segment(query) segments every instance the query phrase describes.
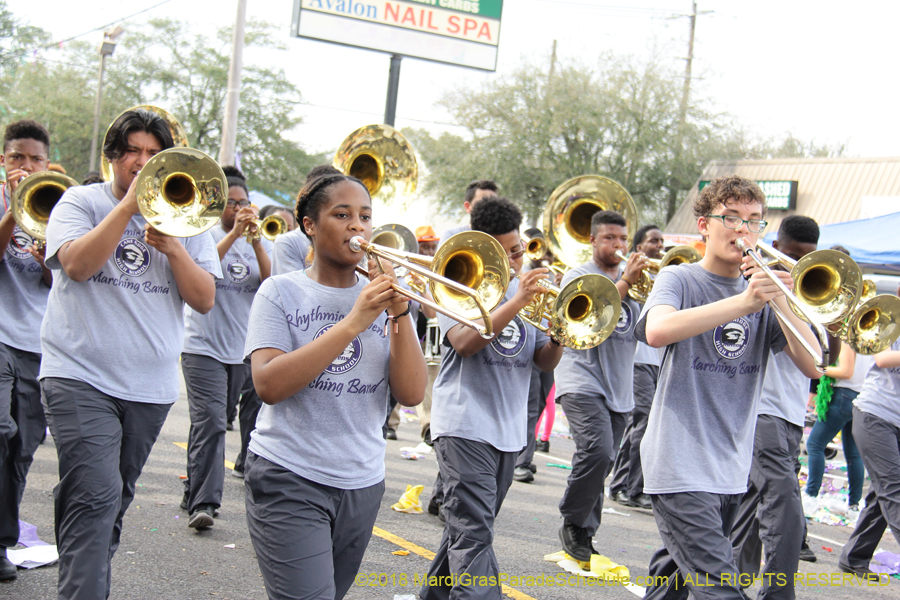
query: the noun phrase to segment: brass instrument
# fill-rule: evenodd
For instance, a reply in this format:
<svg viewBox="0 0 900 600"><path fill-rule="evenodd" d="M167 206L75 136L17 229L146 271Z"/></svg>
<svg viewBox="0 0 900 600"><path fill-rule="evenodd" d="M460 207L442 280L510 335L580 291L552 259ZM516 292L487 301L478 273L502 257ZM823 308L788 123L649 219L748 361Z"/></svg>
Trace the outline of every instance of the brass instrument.
<svg viewBox="0 0 900 600"><path fill-rule="evenodd" d="M660 259L647 258L648 266L642 270L639 280L629 288L628 295L637 302L645 304L652 289L654 276L658 274L660 270L670 265L674 266L699 262L703 257L701 253L691 246L683 245L671 249ZM621 260L626 261L627 257L619 250L615 253Z"/></svg>
<svg viewBox="0 0 900 600"><path fill-rule="evenodd" d="M251 243L263 237L270 241L274 241L277 236L286 232L288 228L287 223L284 218L279 215L272 214L261 220L255 219L247 223L247 226L243 234L247 238L247 242Z"/></svg>
<svg viewBox="0 0 900 600"><path fill-rule="evenodd" d="M770 268L767 261L743 238L738 238L735 244L745 255L750 257L775 284L783 293L792 310L811 325L819 343L818 353L804 338L774 301L769 301L768 304L778 317L784 327L788 328L807 352L812 356L816 363L817 368L822 372L829 364L829 346L825 328L817 319L814 313L793 294Z"/></svg>
<svg viewBox="0 0 900 600"><path fill-rule="evenodd" d="M31 174L20 181L11 197L10 211L21 230L37 240L40 247L46 241L46 230L51 212L68 188L79 185L75 180L61 173L50 171Z"/></svg>
<svg viewBox="0 0 900 600"><path fill-rule="evenodd" d="M590 245L591 221L593 214L601 210L611 210L620 213L626 220L629 243L633 239L637 229L637 210L633 200L627 191L618 183L608 178L595 175L585 175L568 180L554 190L543 213L543 231L551 252L562 264L572 267L588 262L592 257L592 249Z"/></svg>
<svg viewBox="0 0 900 600"><path fill-rule="evenodd" d="M442 349L441 351L440 329L437 317L427 319L426 326L426 330L424 344L424 356L427 365L437 365L441 364Z"/></svg>
<svg viewBox="0 0 900 600"><path fill-rule="evenodd" d="M607 339L618 323L621 307L621 297L615 285L609 278L596 274L586 274L575 278L561 289L545 280L540 280L540 285L545 289L544 293L536 294L533 300L518 313L520 317L540 330L550 333L551 337L563 345L576 350L583 350L595 347Z"/></svg>
<svg viewBox="0 0 900 600"><path fill-rule="evenodd" d="M169 128L174 142L174 147L189 147L187 135L185 130L172 114L161 108L150 105L139 105L128 108L117 116L110 125L104 138L104 146L111 127L125 112L136 110L143 110L154 113L159 116L165 121ZM101 163L100 168L102 178L106 181L111 181L113 177L111 165L101 149Z"/></svg>
<svg viewBox="0 0 900 600"><path fill-rule="evenodd" d="M408 228L400 224L387 224L375 228L370 239L370 243L402 251L409 254L417 254L418 244L414 233ZM412 272L402 268L396 270L399 278L404 279L409 288L424 296L426 288L424 282Z"/></svg>
<svg viewBox="0 0 900 600"><path fill-rule="evenodd" d="M494 337L490 313L502 300L509 284L510 270L507 255L498 242L491 236L482 232L467 231L454 235L441 245L434 257L428 257L370 243L357 235L350 240L350 248L356 252L362 251L376 258L376 263L381 267L379 259L384 259L415 273L427 280L433 301L394 285L393 289L397 292L478 331L486 340ZM357 267L357 271L369 276L363 267ZM483 326L472 319L482 319Z"/></svg>
<svg viewBox="0 0 900 600"><path fill-rule="evenodd" d="M412 197L417 187L418 168L414 150L404 136L390 126L384 125L368 125L354 131L344 139L333 160L333 166L342 172L361 180L368 190L373 200L390 201L397 198Z"/></svg>
<svg viewBox="0 0 900 600"><path fill-rule="evenodd" d="M545 258L548 255L549 247L544 237L539 236L529 237L524 235L523 240L525 243L525 254L532 262L539 262L544 267L557 274L563 274L568 271L569 267L563 263L557 258L551 254L552 261Z"/></svg>
<svg viewBox="0 0 900 600"><path fill-rule="evenodd" d="M227 180L220 166L210 157L199 150L187 148L172 148L159 153L147 162L138 175L136 193L139 209L146 221L154 228L165 234L176 237L190 237L208 230L218 222L226 207L228 187Z"/></svg>
<svg viewBox="0 0 900 600"><path fill-rule="evenodd" d="M890 294L878 294L875 284L870 280L864 280L860 303L850 316L843 321L837 336L859 354L868 355L876 354L889 348L900 336L900 329L896 320L900 314L900 298Z"/></svg>

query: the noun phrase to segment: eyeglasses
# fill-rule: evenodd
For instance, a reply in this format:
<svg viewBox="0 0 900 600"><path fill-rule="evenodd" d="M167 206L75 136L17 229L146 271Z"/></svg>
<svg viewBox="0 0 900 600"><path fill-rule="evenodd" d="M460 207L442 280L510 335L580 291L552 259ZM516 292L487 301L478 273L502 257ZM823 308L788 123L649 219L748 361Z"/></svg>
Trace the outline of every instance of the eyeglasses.
<svg viewBox="0 0 900 600"><path fill-rule="evenodd" d="M521 250L508 255L509 260L515 260L525 255L526 251L527 250L523 249Z"/></svg>
<svg viewBox="0 0 900 600"><path fill-rule="evenodd" d="M760 233L765 230L768 223L764 220L754 219L746 220L734 215L707 215L707 218L712 219L721 219L725 227L729 229L736 230L740 229L746 223L749 232L756 233Z"/></svg>
<svg viewBox="0 0 900 600"><path fill-rule="evenodd" d="M229 199L227 202L227 206L232 209L234 206L238 206L242 208L251 206L250 200L237 201Z"/></svg>

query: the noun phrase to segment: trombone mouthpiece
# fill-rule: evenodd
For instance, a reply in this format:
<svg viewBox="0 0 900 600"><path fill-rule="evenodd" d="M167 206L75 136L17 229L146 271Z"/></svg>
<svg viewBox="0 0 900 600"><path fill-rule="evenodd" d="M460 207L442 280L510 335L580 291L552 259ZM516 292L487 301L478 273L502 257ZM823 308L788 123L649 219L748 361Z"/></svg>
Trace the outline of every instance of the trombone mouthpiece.
<svg viewBox="0 0 900 600"><path fill-rule="evenodd" d="M748 243L744 238L738 238L734 244L742 251L742 253L746 254L752 249Z"/></svg>
<svg viewBox="0 0 900 600"><path fill-rule="evenodd" d="M355 252L362 252L362 245L365 241L362 237L358 236L354 236L349 243L350 249Z"/></svg>

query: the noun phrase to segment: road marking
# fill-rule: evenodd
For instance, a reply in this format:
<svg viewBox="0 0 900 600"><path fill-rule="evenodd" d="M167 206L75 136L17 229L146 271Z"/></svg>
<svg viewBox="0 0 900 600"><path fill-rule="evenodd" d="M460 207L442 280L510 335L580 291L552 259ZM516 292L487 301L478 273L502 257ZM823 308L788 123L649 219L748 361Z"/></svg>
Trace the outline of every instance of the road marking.
<svg viewBox="0 0 900 600"><path fill-rule="evenodd" d="M233 470L235 466L233 462L224 459L224 465L229 469ZM186 450L188 449L187 443L181 442L173 442L173 444L177 446Z"/></svg>
<svg viewBox="0 0 900 600"><path fill-rule="evenodd" d="M373 534L420 556L429 560L433 560L435 553L427 549L417 545L391 533L377 527L373 527ZM536 598L502 584L502 593L514 600L536 600Z"/></svg>
<svg viewBox="0 0 900 600"><path fill-rule="evenodd" d="M561 458L556 457L546 453L540 452L535 452L536 455L540 455L552 460L558 462L570 465L572 465L571 461Z"/></svg>
<svg viewBox="0 0 900 600"><path fill-rule="evenodd" d="M808 537L812 538L842 547L846 545L838 541L808 533Z"/></svg>

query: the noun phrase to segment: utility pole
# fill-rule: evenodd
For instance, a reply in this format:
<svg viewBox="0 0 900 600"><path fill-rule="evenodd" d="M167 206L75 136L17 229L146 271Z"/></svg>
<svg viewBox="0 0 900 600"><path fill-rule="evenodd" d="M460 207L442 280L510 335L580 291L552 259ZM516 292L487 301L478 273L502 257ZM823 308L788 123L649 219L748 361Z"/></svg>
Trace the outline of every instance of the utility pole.
<svg viewBox="0 0 900 600"><path fill-rule="evenodd" d="M234 30L232 52L227 87L225 112L222 130L222 137L218 160L219 164L223 166L235 166L236 141L242 71L242 54L244 43L247 0L238 0L237 15Z"/></svg>
<svg viewBox="0 0 900 600"><path fill-rule="evenodd" d="M116 40L125 30L120 26L116 26L112 31L104 32L104 38L99 50L100 56L100 61L97 92L95 100L95 105L89 165L89 171L96 170L98 153L98 146L99 124L102 102L102 90L106 59L113 54L116 44Z"/></svg>
<svg viewBox="0 0 900 600"><path fill-rule="evenodd" d="M402 55L396 54L392 54L390 60L389 78L385 111L384 124L394 128L395 124L396 108L398 100L400 69L401 65Z"/></svg>

